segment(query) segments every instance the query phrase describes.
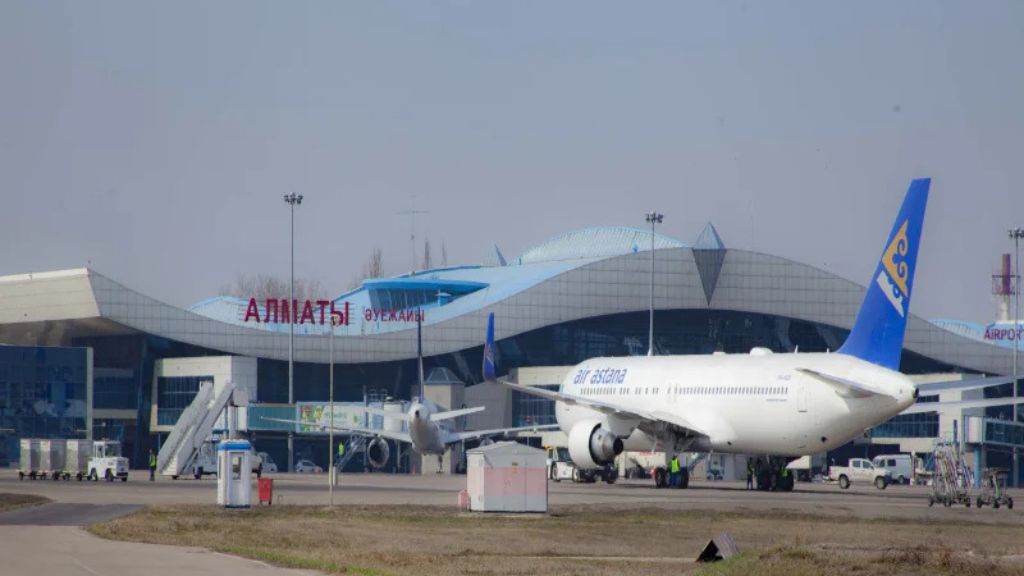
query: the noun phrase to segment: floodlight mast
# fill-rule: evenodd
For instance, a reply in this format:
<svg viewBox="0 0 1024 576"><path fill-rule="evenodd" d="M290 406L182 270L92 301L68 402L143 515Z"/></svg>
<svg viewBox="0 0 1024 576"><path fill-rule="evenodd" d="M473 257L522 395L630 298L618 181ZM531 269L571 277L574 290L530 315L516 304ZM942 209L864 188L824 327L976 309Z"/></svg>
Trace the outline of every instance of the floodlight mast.
<svg viewBox="0 0 1024 576"><path fill-rule="evenodd" d="M295 310L294 301L295 297L294 290L294 215L296 206L301 205L303 198L301 194L297 196L294 192L283 196L284 200L290 207L290 236L291 240L290 287L290 298L287 306L292 309L288 311L289 324L288 357L288 404L294 404L294 362L293 358L294 350L294 314ZM294 465L294 432L289 431L287 440L288 458L287 470L292 473Z"/></svg>
<svg viewBox="0 0 1024 576"><path fill-rule="evenodd" d="M654 266L655 250L655 225L662 223L664 215L654 211L645 214L646 221L651 227L650 273L650 289L649 312L649 337L648 342L649 346L647 356L654 356L654 276L655 270Z"/></svg>
<svg viewBox="0 0 1024 576"><path fill-rule="evenodd" d="M1015 425L1019 424L1018 415L1018 360L1021 333L1020 322L1021 313L1020 306L1021 279L1020 272L1020 241L1024 236L1024 229L1016 227L1009 230L1009 238L1014 241L1015 255L1015 268L1013 272L1014 283L1013 288L1015 300L1013 351L1013 421ZM1013 451L1013 464L1012 485L1019 486L1019 461L1018 448L1015 444Z"/></svg>

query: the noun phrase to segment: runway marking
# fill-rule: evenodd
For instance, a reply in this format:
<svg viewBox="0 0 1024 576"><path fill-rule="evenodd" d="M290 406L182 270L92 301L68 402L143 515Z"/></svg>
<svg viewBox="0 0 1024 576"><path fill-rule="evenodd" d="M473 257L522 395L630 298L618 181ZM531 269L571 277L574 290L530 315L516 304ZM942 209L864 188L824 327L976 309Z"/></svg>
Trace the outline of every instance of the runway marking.
<svg viewBox="0 0 1024 576"><path fill-rule="evenodd" d="M101 576L100 573L92 569L77 559L72 557L72 562L77 566L83 570L95 576Z"/></svg>

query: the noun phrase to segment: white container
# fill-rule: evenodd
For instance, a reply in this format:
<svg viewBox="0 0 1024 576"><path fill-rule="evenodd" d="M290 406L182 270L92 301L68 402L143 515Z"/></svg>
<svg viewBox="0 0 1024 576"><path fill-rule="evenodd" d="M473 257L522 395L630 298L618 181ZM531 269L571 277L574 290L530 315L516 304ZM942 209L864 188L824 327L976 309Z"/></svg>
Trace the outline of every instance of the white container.
<svg viewBox="0 0 1024 576"><path fill-rule="evenodd" d="M247 440L225 440L220 442L217 448L218 458L217 504L229 508L251 508L252 494L252 464L251 460L252 446Z"/></svg>
<svg viewBox="0 0 1024 576"><path fill-rule="evenodd" d="M22 438L20 441L20 450L19 469L26 474L41 471L40 464L40 440L34 439Z"/></svg>
<svg viewBox="0 0 1024 576"><path fill-rule="evenodd" d="M82 439L68 439L66 447L66 457L65 468L67 472L73 475L84 474L88 473L88 463L91 456L92 446L92 442Z"/></svg>
<svg viewBox="0 0 1024 576"><path fill-rule="evenodd" d="M66 457L66 439L42 439L40 442L40 469L49 473L61 473L65 471Z"/></svg>
<svg viewBox="0 0 1024 576"><path fill-rule="evenodd" d="M467 451L467 485L470 509L474 511L497 512L547 512L548 485L546 475L546 455L544 451L514 442L501 442Z"/></svg>

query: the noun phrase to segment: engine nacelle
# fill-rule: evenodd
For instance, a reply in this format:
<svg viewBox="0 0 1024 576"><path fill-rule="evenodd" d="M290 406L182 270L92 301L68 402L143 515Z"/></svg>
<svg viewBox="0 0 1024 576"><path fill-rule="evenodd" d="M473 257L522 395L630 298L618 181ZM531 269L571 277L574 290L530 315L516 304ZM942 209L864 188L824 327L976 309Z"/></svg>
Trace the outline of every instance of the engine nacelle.
<svg viewBox="0 0 1024 576"><path fill-rule="evenodd" d="M366 446L366 451L368 463L375 469L383 468L388 462L390 454L390 450L389 443L384 438L376 437Z"/></svg>
<svg viewBox="0 0 1024 576"><path fill-rule="evenodd" d="M585 420L574 425L568 434L568 446L569 454L576 466L586 469L598 468L613 461L615 457L623 451L623 441L603 426L599 420Z"/></svg>

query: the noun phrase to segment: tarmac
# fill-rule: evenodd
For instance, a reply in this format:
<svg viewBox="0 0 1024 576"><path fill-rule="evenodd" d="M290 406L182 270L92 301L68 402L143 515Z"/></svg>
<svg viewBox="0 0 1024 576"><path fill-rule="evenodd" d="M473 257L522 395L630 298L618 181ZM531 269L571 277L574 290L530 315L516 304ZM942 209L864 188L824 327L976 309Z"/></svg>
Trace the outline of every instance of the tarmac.
<svg viewBox="0 0 1024 576"><path fill-rule="evenodd" d="M46 575L111 574L210 575L238 569L268 575L296 575L310 572L275 568L262 563L199 549L105 541L83 530L83 526L121 516L148 505L173 504L216 504L216 478L148 481L147 471L132 471L128 482L19 480L15 471L0 470L0 493L38 494L54 501L50 504L0 513L0 557L5 559L5 573L36 571ZM621 480L612 485L548 482L550 506L602 506L610 509L706 510L719 512L774 511L870 518L951 519L1024 525L1022 510L928 506L928 487L893 486L881 491L869 485L856 485L845 491L833 484L798 483L793 493L774 493L745 490L743 482L694 481L687 490L655 489L651 480ZM373 473L341 475L333 493L335 506L397 505L457 506L459 491L465 487L465 476L428 475L418 476ZM274 505L327 505L330 500L327 475L272 474L264 476L274 480ZM1024 505L1015 489L1009 494Z"/></svg>

